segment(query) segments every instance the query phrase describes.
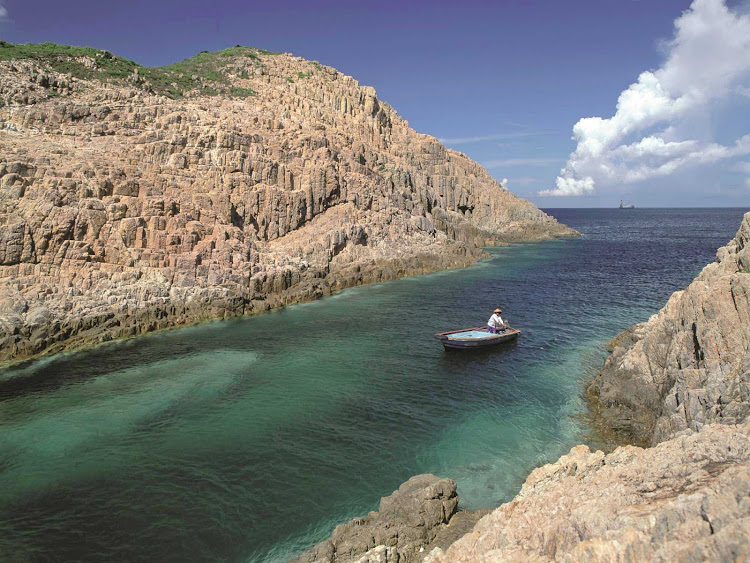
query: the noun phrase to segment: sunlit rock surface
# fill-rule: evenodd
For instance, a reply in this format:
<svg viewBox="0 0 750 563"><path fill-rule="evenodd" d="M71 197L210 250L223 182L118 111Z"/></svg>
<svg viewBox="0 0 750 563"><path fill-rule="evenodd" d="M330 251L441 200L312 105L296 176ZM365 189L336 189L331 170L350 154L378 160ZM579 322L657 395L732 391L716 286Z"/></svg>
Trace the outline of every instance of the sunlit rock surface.
<svg viewBox="0 0 750 563"><path fill-rule="evenodd" d="M687 429L698 430L707 423L735 424L744 421L750 413L750 256L748 249L750 238L750 213L745 215L736 237L726 246L718 249L716 262L708 265L684 291L675 292L662 310L647 322L633 327L614 339L614 351L588 391L603 422L625 438L641 444L655 444L672 437Z"/></svg>
<svg viewBox="0 0 750 563"><path fill-rule="evenodd" d="M675 438L648 449L625 445L606 456L601 452L591 453L586 446L578 446L557 461L532 472L517 497L480 520L474 529L445 550L434 549L426 560L431 563L526 561L746 561L750 555L750 425L714 425L703 427L700 433Z"/></svg>
<svg viewBox="0 0 750 563"><path fill-rule="evenodd" d="M458 498L454 481L427 474L413 477L392 494L381 499L378 511L336 527L331 537L308 551L295 561L299 563L323 562L328 563L343 563L348 562L369 563L392 561L406 563L421 561L431 547L442 546L446 547L472 527L483 513L477 512L458 512Z"/></svg>
<svg viewBox="0 0 750 563"><path fill-rule="evenodd" d="M200 320L245 314L319 297L346 286L470 264L482 255L479 246L518 240L535 240L576 234L524 200L510 194L479 165L429 136L418 134L369 88L333 69L297 57L240 47L188 60L175 70L144 69L102 51L89 56L56 56L49 65L43 58L0 61L0 362Z"/></svg>

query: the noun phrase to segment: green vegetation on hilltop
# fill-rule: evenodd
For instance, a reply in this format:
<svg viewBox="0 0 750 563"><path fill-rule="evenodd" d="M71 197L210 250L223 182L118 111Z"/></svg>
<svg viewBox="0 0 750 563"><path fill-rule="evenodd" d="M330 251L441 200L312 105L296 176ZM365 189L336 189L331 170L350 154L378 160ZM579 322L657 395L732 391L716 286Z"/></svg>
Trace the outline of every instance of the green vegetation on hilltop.
<svg viewBox="0 0 750 563"><path fill-rule="evenodd" d="M248 59L255 64L259 59L259 50L249 47L238 46L216 52L210 52L204 51L195 56L180 62L161 67L145 68L140 68L139 73L148 80L156 91L172 97L181 97L186 91L201 90L207 95L218 94L236 95L240 97L246 97L254 94L253 90L230 85L229 72L231 67L235 66L235 58L240 57Z"/></svg>
<svg viewBox="0 0 750 563"><path fill-rule="evenodd" d="M32 59L56 72L68 74L78 78L87 79L123 79L133 72L139 65L133 61L112 55L110 52L89 47L83 47L60 45L52 43L28 44L14 44L0 41L0 60ZM83 62L83 58L92 59L96 62L96 67L89 66Z"/></svg>
<svg viewBox="0 0 750 563"><path fill-rule="evenodd" d="M199 91L205 95L225 95L233 97L248 97L256 94L251 88L244 88L231 84L230 76L236 72L244 79L248 76L247 70L239 68L237 59L249 61L253 64L259 64L260 55L273 55L277 53L251 47L238 46L214 52L205 51L183 61L161 67L144 67L130 60L116 56L107 51L88 47L65 46L52 43L30 44L14 44L0 41L0 61L20 59L30 59L54 72L67 74L80 79L108 82L122 82L129 81L136 85L148 87L154 92L173 98L181 97L190 91Z"/></svg>

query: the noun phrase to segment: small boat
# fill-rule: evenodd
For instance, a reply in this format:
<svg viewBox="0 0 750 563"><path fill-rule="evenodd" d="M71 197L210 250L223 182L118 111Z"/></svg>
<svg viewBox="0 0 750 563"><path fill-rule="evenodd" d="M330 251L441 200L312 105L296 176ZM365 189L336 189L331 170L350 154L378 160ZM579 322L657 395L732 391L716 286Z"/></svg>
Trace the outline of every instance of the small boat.
<svg viewBox="0 0 750 563"><path fill-rule="evenodd" d="M619 209L635 209L635 206L631 204L626 206L624 205L623 204L623 200L621 200L619 205Z"/></svg>
<svg viewBox="0 0 750 563"><path fill-rule="evenodd" d="M501 332L495 333L491 333L486 326L437 333L434 337L442 342L446 349L471 349L495 345L512 340L518 337L521 331L517 329L509 328Z"/></svg>

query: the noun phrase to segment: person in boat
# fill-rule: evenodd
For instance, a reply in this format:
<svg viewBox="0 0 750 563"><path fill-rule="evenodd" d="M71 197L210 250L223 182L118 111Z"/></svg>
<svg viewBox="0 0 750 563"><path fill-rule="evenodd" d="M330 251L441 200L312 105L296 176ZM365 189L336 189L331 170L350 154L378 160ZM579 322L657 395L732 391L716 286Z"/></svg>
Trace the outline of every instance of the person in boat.
<svg viewBox="0 0 750 563"><path fill-rule="evenodd" d="M492 333L496 333L505 330L506 326L503 320L500 315L503 311L499 308L496 308L493 312L493 314L488 321L488 330Z"/></svg>

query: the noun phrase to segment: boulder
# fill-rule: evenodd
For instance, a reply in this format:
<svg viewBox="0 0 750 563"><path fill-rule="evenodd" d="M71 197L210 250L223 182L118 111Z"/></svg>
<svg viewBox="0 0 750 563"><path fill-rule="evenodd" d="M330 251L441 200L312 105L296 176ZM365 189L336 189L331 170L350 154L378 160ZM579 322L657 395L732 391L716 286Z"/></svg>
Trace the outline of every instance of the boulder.
<svg viewBox="0 0 750 563"><path fill-rule="evenodd" d="M336 527L330 539L319 544L295 560L300 563L315 562L341 563L358 561L365 562L387 561L404 562L420 561L427 552L425 548L435 541L443 529L448 527L457 511L458 501L455 482L449 479L442 479L430 474L414 476L403 484L392 494L381 499L379 510Z"/></svg>

